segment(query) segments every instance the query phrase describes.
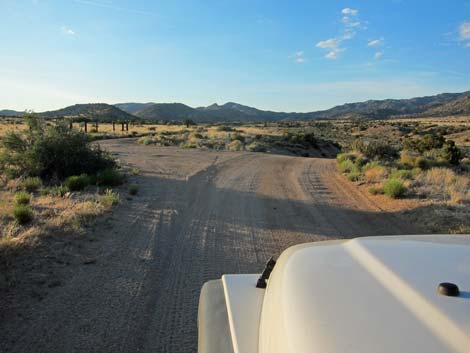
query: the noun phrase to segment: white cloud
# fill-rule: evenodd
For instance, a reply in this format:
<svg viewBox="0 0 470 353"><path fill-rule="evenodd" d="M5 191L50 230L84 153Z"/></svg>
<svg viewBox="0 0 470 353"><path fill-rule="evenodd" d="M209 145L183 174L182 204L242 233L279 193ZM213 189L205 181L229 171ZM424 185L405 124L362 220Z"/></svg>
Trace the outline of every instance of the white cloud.
<svg viewBox="0 0 470 353"><path fill-rule="evenodd" d="M73 36L77 33L75 31L68 27L64 26L61 29L63 33L67 35Z"/></svg>
<svg viewBox="0 0 470 353"><path fill-rule="evenodd" d="M374 55L374 59L378 60L379 59L383 57L384 53L384 51L377 51Z"/></svg>
<svg viewBox="0 0 470 353"><path fill-rule="evenodd" d="M304 51L298 51L288 57L292 59L296 62L299 63L303 63L307 61L307 60L304 56Z"/></svg>
<svg viewBox="0 0 470 353"><path fill-rule="evenodd" d="M378 45L382 44L382 40L384 39L376 39L374 40L369 40L367 45L370 46L380 46Z"/></svg>
<svg viewBox="0 0 470 353"><path fill-rule="evenodd" d="M344 8L341 12L342 14L347 15L354 16L358 15L359 11L356 9L348 8Z"/></svg>
<svg viewBox="0 0 470 353"><path fill-rule="evenodd" d="M460 40L470 40L470 22L465 22L461 24L459 28L459 34Z"/></svg>
<svg viewBox="0 0 470 353"><path fill-rule="evenodd" d="M318 42L315 46L322 49L326 49L329 51L328 52L324 57L328 59L336 59L338 58L340 53L345 50L346 49L344 49L340 47L341 41L340 39L335 38L331 38L326 40Z"/></svg>

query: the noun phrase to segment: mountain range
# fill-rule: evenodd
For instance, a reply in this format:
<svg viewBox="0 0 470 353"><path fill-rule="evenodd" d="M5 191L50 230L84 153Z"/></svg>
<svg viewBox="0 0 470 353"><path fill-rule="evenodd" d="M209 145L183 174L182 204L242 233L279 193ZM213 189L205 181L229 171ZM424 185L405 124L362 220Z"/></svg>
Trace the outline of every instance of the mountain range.
<svg viewBox="0 0 470 353"><path fill-rule="evenodd" d="M305 113L291 113L260 110L255 108L231 102L221 105L215 104L205 107L194 108L181 103L122 103L111 105L103 103L83 104L78 104L57 110L38 113L38 115L47 118L63 117L68 118L84 118L102 121L131 120L172 120L181 121L185 119L190 119L196 122L249 122L295 120L326 119L355 118L382 119L399 116L435 116L470 115L470 90L462 93L446 93L430 96L405 99L370 100L364 102L343 104L327 110ZM20 116L24 113L10 110L0 110L0 116Z"/></svg>

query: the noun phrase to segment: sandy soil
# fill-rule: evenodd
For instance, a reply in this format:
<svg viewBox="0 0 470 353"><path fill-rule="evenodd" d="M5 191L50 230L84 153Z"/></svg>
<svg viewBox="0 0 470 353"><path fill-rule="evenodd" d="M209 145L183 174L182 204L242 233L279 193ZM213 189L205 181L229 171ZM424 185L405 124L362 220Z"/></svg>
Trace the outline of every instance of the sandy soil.
<svg viewBox="0 0 470 353"><path fill-rule="evenodd" d="M96 241L90 243L88 253L96 258L96 262L76 268L65 283L53 289L48 295L29 310L19 308L0 324L0 352L196 352L197 342L196 314L199 291L205 280L218 278L224 273L249 273L261 271L266 260L291 245L304 242L357 236L419 233L402 215L389 212L336 173L334 160L281 156L258 153L211 152L135 145L132 139L102 142L103 146L117 154L122 164L140 168L142 174L133 180L140 186L139 196L122 204L110 218L99 222L93 233Z"/></svg>

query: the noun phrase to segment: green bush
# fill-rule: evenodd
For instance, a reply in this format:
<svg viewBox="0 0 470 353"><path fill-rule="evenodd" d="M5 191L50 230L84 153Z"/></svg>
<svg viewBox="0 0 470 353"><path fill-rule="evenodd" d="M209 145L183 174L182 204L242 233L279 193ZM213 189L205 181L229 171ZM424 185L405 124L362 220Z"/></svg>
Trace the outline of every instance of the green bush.
<svg viewBox="0 0 470 353"><path fill-rule="evenodd" d="M110 207L119 203L120 199L120 197L118 193L116 193L109 189L107 189L104 195L99 196L98 201L103 205L106 207Z"/></svg>
<svg viewBox="0 0 470 353"><path fill-rule="evenodd" d="M353 170L347 175L348 180L353 181L359 181L361 178L361 173L355 170Z"/></svg>
<svg viewBox="0 0 470 353"><path fill-rule="evenodd" d="M66 179L64 185L71 191L80 191L84 189L90 184L90 180L88 176L89 175L83 174L79 176L71 176Z"/></svg>
<svg viewBox="0 0 470 353"><path fill-rule="evenodd" d="M94 174L101 170L115 166L114 160L97 146L90 144L91 140L86 134L72 130L63 124L47 126L44 121L31 115L27 120L28 128L21 133L13 132L6 134L0 144L0 170L7 172L15 172L40 177L44 179L57 178L61 180L69 176L87 173Z"/></svg>
<svg viewBox="0 0 470 353"><path fill-rule="evenodd" d="M349 173L352 171L355 166L355 164L350 160L344 160L338 164L338 169L340 173Z"/></svg>
<svg viewBox="0 0 470 353"><path fill-rule="evenodd" d="M16 205L13 210L13 215L16 221L20 224L25 224L29 222L33 219L33 212L32 208L28 205Z"/></svg>
<svg viewBox="0 0 470 353"><path fill-rule="evenodd" d="M137 185L133 184L129 186L128 191L129 194L134 196L135 195L137 194L139 189Z"/></svg>
<svg viewBox="0 0 470 353"><path fill-rule="evenodd" d="M113 187L121 185L124 181L124 177L120 172L115 169L108 168L110 169L105 169L98 173L97 176L97 184L101 186Z"/></svg>
<svg viewBox="0 0 470 353"><path fill-rule="evenodd" d="M394 171L393 169L390 175L391 179L396 179L409 180L413 179L414 176L411 170L395 169Z"/></svg>
<svg viewBox="0 0 470 353"><path fill-rule="evenodd" d="M140 174L140 169L138 168L133 168L131 172L132 174L132 175L136 176Z"/></svg>
<svg viewBox="0 0 470 353"><path fill-rule="evenodd" d="M253 152L265 152L267 151L267 147L265 144L258 142L255 141L248 145L246 147L247 150Z"/></svg>
<svg viewBox="0 0 470 353"><path fill-rule="evenodd" d="M54 196L60 197L64 197L69 191L69 189L64 185L59 185L61 186L57 186L50 188L50 194Z"/></svg>
<svg viewBox="0 0 470 353"><path fill-rule="evenodd" d="M30 177L23 179L21 182L21 187L28 192L34 192L38 190L42 185L40 178L36 177Z"/></svg>
<svg viewBox="0 0 470 353"><path fill-rule="evenodd" d="M31 194L28 193L23 191L24 192L19 192L15 194L15 204L18 205L28 205L30 202L31 198Z"/></svg>
<svg viewBox="0 0 470 353"><path fill-rule="evenodd" d="M340 163L344 161L349 160L354 162L357 158L357 154L349 152L348 153L344 153L338 154L336 158L338 163Z"/></svg>
<svg viewBox="0 0 470 353"><path fill-rule="evenodd" d="M395 179L389 179L384 183L383 188L384 193L388 196L392 198L398 198L404 195L407 190L402 181Z"/></svg>
<svg viewBox="0 0 470 353"><path fill-rule="evenodd" d="M383 141L358 139L352 143L352 149L361 153L365 156L370 159L386 160L387 159L394 159L398 157L398 150L389 144Z"/></svg>

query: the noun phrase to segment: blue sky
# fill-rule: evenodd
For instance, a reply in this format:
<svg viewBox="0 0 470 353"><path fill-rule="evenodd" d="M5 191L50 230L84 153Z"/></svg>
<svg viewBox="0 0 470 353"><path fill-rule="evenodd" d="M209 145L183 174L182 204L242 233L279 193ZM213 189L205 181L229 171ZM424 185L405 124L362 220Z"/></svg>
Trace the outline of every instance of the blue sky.
<svg viewBox="0 0 470 353"><path fill-rule="evenodd" d="M348 102L387 98L402 98L440 93L470 90L470 0L385 0L327 1L299 0L295 1L255 0L163 0L0 0L0 108L44 110L57 108L76 103L101 102L113 103L130 101L181 102L194 106L232 101L265 109L284 111L313 111Z"/></svg>

